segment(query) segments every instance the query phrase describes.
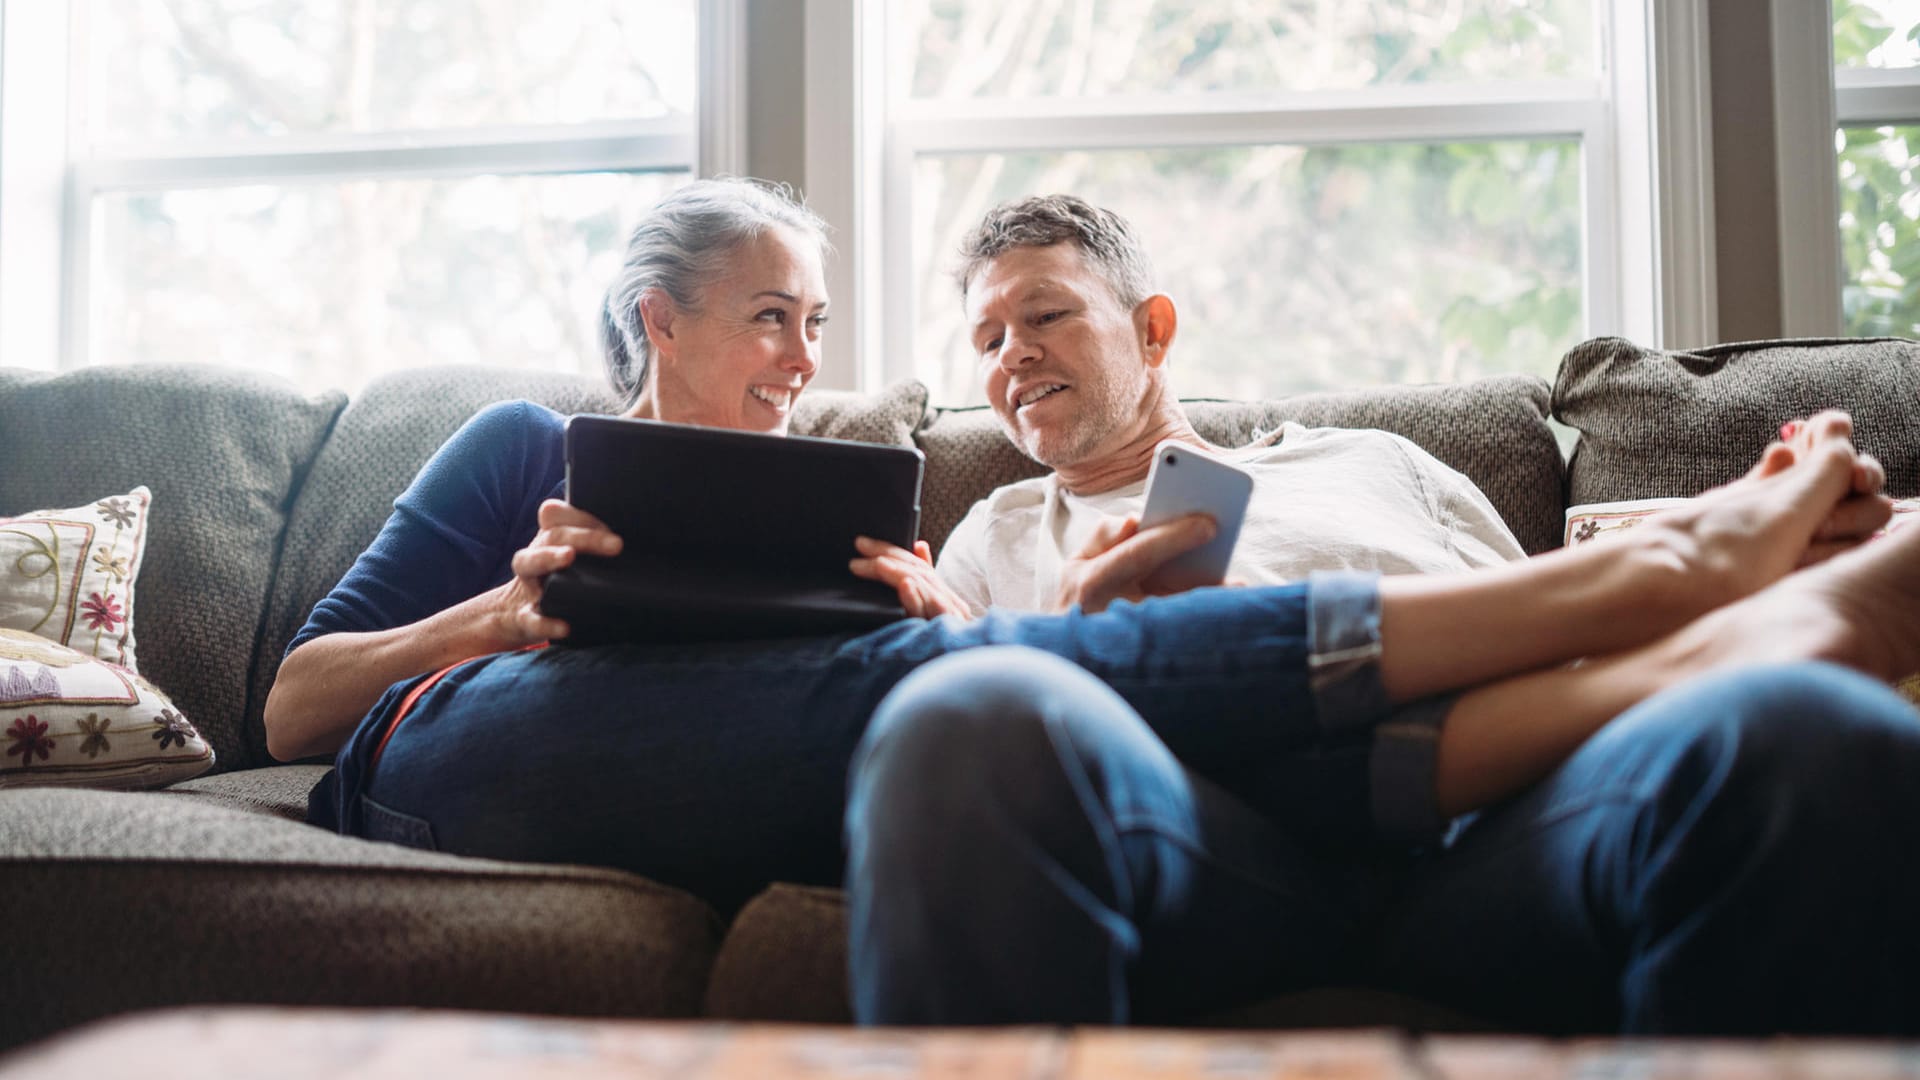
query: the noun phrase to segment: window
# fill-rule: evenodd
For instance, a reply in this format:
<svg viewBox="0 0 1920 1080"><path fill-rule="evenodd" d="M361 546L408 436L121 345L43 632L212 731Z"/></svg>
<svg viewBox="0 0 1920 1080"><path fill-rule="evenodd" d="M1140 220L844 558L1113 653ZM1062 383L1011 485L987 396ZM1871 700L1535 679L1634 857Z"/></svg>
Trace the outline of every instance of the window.
<svg viewBox="0 0 1920 1080"><path fill-rule="evenodd" d="M1833 55L1835 68L1840 240L1842 259L1841 304L1842 324L1847 334L1920 337L1920 187L1915 181L1920 165L1920 0L1833 0Z"/></svg>
<svg viewBox="0 0 1920 1080"><path fill-rule="evenodd" d="M540 5L501 0L369 0L355 4L304 0L73 0L64 21L7 5L6 61L36 66L38 88L68 86L64 139L26 152L60 160L65 225L45 263L61 265L60 362L215 362L281 374L308 388L356 388L384 369L425 364L496 363L588 372L598 367L598 307L631 225L651 202L698 171L739 170L726 115L744 106L724 80L738 70L739 0L592 0ZM20 79L9 78L5 103L10 128L24 110ZM23 166L9 131L8 175ZM0 305L9 316L24 309L17 291ZM17 187L5 212L22 214Z"/></svg>
<svg viewBox="0 0 1920 1080"><path fill-rule="evenodd" d="M1123 213L1138 229L1183 317L1174 362L1182 395L1252 397L1365 383L1462 379L1509 370L1551 376L1563 350L1593 332L1626 332L1655 341L1663 319L1651 179L1626 176L1629 161L1646 161L1653 97L1646 19L1698 15L1697 5L1580 0L1412 0L1251 6L1227 0L900 0L884 4L839 0L884 27L872 32L884 61L855 80L884 101L874 135L882 143L877 254L882 269L859 302L881 307L878 375L922 378L941 404L976 402L979 393L950 271L960 239L990 205L1019 194L1068 190Z"/></svg>
<svg viewBox="0 0 1920 1080"><path fill-rule="evenodd" d="M804 81L804 118L803 165L784 174L837 229L828 276L836 310L819 387L862 387L918 376L949 404L975 396L949 272L957 239L992 202L1027 191L1070 189L1120 210L1137 224L1184 316L1176 362L1185 394L1266 395L1358 382L1444 380L1514 369L1548 375L1567 344L1607 331L1657 344L1713 339L1711 170L1705 165L1705 4L1693 0L806 0L803 42L767 41L769 66ZM349 390L383 369L416 364L479 362L590 370L597 362L596 312L626 226L663 192L692 175L745 172L745 0L319 0L33 0L0 7L0 356L35 366L178 360L229 362Z"/></svg>

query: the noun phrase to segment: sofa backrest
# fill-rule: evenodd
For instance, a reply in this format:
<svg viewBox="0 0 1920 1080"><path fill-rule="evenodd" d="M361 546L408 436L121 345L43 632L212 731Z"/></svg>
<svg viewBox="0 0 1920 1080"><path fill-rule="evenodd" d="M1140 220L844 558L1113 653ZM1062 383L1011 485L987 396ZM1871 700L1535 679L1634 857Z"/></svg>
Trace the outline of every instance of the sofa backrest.
<svg viewBox="0 0 1920 1080"><path fill-rule="evenodd" d="M599 378L456 365L403 371L373 382L345 408L293 506L279 570L260 630L261 647L249 678L251 691L243 742L227 760L246 765L270 764L261 717L267 694L287 646L318 602L331 590L388 519L393 502L436 449L471 416L490 403L522 398L568 413L614 413L619 405ZM906 445L925 408L925 390L916 383L903 383L874 395L811 390L795 408L794 433Z"/></svg>
<svg viewBox="0 0 1920 1080"><path fill-rule="evenodd" d="M210 367L95 367L66 375L0 370L0 514L78 505L146 483L155 492L151 554L140 576L136 616L142 671L168 692L216 747L221 771L269 764L260 714L286 644L384 523L394 499L437 447L482 406L527 397L563 412L610 412L617 406L598 379L473 367L417 369L378 380L348 404L336 393L309 399L278 381ZM1539 379L1503 377L1457 386L1375 389L1254 403L1193 402L1188 405L1201 434L1218 444L1238 445L1290 418L1307 425L1379 427L1405 435L1480 484L1531 552L1557 543L1565 473L1544 419L1546 387ZM1040 471L1008 443L986 409L926 411L924 387L908 382L871 396L813 390L799 404L795 432L920 446L928 455L922 534L937 547L968 508L996 486Z"/></svg>
<svg viewBox="0 0 1920 1080"><path fill-rule="evenodd" d="M137 577L133 616L140 673L161 688L215 746L221 768L233 767L247 706L247 683L278 549L294 493L346 400L340 393L307 398L284 382L226 369L158 365L87 368L62 375L0 368L0 515L79 506L145 484L153 493L147 554Z"/></svg>
<svg viewBox="0 0 1920 1080"><path fill-rule="evenodd" d="M283 382L219 368L158 365L92 368L66 374L0 368L0 515L80 505L145 484L154 491L149 555L140 575L135 616L142 672L168 693L218 749L221 770L268 764L259 714L286 643L385 521L394 498L437 446L486 403L524 396L566 412L607 412L616 406L597 379L476 367L406 371L369 386L350 406L339 393L307 398ZM1671 354L1603 338L1570 351L1552 394L1557 416L1583 432L1572 466L1571 499L1576 502L1690 494L1740 474L1784 420L1835 405L1855 413L1862 447L1882 457L1893 495L1920 495L1920 344L1901 340L1765 342ZM1459 385L1368 389L1259 402L1188 402L1200 434L1220 445L1239 445L1289 419L1310 426L1375 427L1404 435L1479 484L1530 553L1557 546L1570 483L1546 415L1548 387L1536 377L1502 376ZM1007 443L987 409L925 410L925 388L908 382L871 396L813 391L801 401L795 432L920 446L929 455L921 532L937 549L971 504L998 486L1042 471Z"/></svg>
<svg viewBox="0 0 1920 1080"><path fill-rule="evenodd" d="M1448 385L1389 387L1305 395L1267 402L1186 401L1185 406L1199 434L1219 446L1240 446L1290 420L1310 427L1377 428L1404 436L1472 480L1486 494L1529 554L1559 546L1564 512L1565 468L1553 431L1546 422L1549 388L1539 377L1513 375ZM988 408L936 410L914 438L928 456L921 533L937 551L971 505L999 486L1045 472L1008 442Z"/></svg>

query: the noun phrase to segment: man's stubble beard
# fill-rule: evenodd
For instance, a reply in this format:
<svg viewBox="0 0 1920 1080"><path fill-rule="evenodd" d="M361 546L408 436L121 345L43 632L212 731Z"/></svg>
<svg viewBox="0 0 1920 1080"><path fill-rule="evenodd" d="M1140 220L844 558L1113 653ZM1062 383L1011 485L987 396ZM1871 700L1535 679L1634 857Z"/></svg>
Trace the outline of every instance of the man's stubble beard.
<svg viewBox="0 0 1920 1080"><path fill-rule="evenodd" d="M1121 387L1109 382L1101 385L1085 408L1076 410L1073 421L1064 426L1055 426L1051 438L1032 428L1026 429L1018 443L1030 458L1052 470L1079 465L1095 454L1098 449L1133 418L1136 410L1129 410Z"/></svg>
<svg viewBox="0 0 1920 1080"><path fill-rule="evenodd" d="M1037 432L1029 431L1022 448L1030 458L1052 470L1057 470L1063 466L1070 467L1085 459L1090 453L1098 439L1090 439L1088 425L1079 424L1069 431L1050 439Z"/></svg>

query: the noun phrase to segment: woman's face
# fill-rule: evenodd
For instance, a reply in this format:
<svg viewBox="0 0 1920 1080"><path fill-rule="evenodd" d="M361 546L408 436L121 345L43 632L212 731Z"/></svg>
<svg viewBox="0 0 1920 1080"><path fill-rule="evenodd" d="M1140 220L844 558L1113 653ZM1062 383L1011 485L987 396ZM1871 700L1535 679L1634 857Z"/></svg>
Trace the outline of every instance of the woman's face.
<svg viewBox="0 0 1920 1080"><path fill-rule="evenodd" d="M664 294L654 291L641 299L642 313L655 350L655 368L634 414L672 422L785 434L798 396L817 371L827 298L819 243L785 227L774 227L734 251L728 271L707 287L698 312L678 311Z"/></svg>

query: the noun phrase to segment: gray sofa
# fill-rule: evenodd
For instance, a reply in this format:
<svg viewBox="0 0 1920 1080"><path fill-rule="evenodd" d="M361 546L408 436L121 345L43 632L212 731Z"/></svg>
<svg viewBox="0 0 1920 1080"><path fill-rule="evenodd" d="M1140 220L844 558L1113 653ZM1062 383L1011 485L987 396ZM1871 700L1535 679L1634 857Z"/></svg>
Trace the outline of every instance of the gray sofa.
<svg viewBox="0 0 1920 1080"><path fill-rule="evenodd" d="M466 1007L554 1014L845 1020L844 913L834 888L776 883L728 920L694 897L630 874L584 867L514 864L442 855L330 835L303 823L306 796L325 764L279 765L266 754L260 710L288 639L384 521L392 500L435 447L484 403L523 396L565 411L610 411L608 394L589 380L471 368L406 371L356 396L304 397L282 384L211 368L101 367L60 375L0 368L0 516L79 503L144 483L153 489L152 538L136 611L142 668L217 747L216 771L160 791L132 792L0 788L0 1049L100 1016L151 1006L212 1002ZM1855 410L1865 446L1886 462L1895 495L1920 492L1920 344L1895 341L1763 344L1667 355L1606 338L1573 350L1554 385L1519 375L1444 387L1389 388L1258 402L1191 402L1196 425L1212 441L1234 445L1287 418L1311 425L1379 427L1406 435L1480 484L1531 553L1559 545L1564 507L1573 502L1692 493L1739 473L1787 418L1832 404ZM923 534L937 547L974 499L1037 470L1006 442L985 410L927 410L922 389L909 383L872 396L814 392L802 404L795 431L917 445L928 454ZM1445 1027L1459 1020L1440 1010L1361 990L1307 994L1251 1007L1218 1022L1252 1024L1390 1022ZM1569 466L1548 413L1583 433Z"/></svg>

